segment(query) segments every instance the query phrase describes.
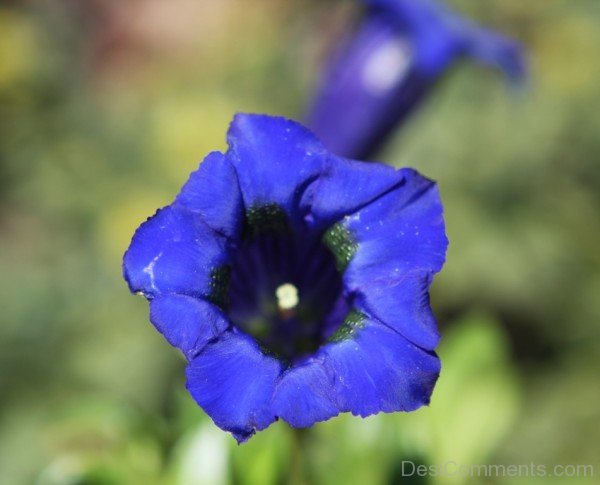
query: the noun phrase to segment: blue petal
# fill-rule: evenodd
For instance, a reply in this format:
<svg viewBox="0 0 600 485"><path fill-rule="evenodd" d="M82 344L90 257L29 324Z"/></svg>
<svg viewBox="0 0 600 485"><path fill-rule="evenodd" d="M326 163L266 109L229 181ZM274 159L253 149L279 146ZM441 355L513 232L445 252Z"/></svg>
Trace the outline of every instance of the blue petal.
<svg viewBox="0 0 600 485"><path fill-rule="evenodd" d="M458 58L464 45L464 36L462 32L465 22L461 17L439 2L427 0L365 0L370 7L370 11L367 17L382 18L395 31L397 38L402 39L410 45L414 67L420 74L422 81L431 83L445 71Z"/></svg>
<svg viewBox="0 0 600 485"><path fill-rule="evenodd" d="M440 370L440 361L435 353L426 351L412 344L398 333L375 321L367 319L360 328L355 329L352 334L343 340L326 345L320 352L324 357L335 378L334 387L341 412L351 411L354 415L366 416L380 412L411 411L428 404Z"/></svg>
<svg viewBox="0 0 600 485"><path fill-rule="evenodd" d="M431 309L428 290L432 280L432 273L409 274L404 278L396 278L385 281L380 280L375 284L359 289L355 301L356 308L374 316L382 322L397 331L414 344L428 350L433 350L438 344L440 337L435 318Z"/></svg>
<svg viewBox="0 0 600 485"><path fill-rule="evenodd" d="M176 199L176 203L184 206L193 211L199 212L207 225L216 231L231 238L237 238L241 229L243 220L243 204L235 169L227 158L219 152L213 152L207 156L196 171L192 173Z"/></svg>
<svg viewBox="0 0 600 485"><path fill-rule="evenodd" d="M324 71L318 93L308 115L308 124L330 150L338 155L358 159L368 159L383 142L391 130L409 113L417 106L429 89L430 81L416 69L416 62L420 62L420 57L415 55L415 40L408 33L400 32L387 15L368 15L352 38L345 42Z"/></svg>
<svg viewBox="0 0 600 485"><path fill-rule="evenodd" d="M294 223L300 223L302 215L299 210L299 205L303 192L309 184L317 178L322 168L323 158L326 154L322 145L311 132L296 122L282 118L260 115L238 114L232 123L227 137L230 149L228 153L237 171L246 210L275 204L285 211Z"/></svg>
<svg viewBox="0 0 600 485"><path fill-rule="evenodd" d="M502 70L507 77L513 82L520 82L526 79L528 68L523 47L518 43L506 37L489 30L484 29L474 26L470 26L463 31L466 38L465 43L465 53L477 61L495 68Z"/></svg>
<svg viewBox="0 0 600 485"><path fill-rule="evenodd" d="M124 257L123 263L124 275L132 292L141 292L148 298L167 293L179 293L194 296L211 296L214 290L213 283L214 273L226 263L227 255L224 238L217 234L204 223L200 215L178 207L170 206L160 210L138 228Z"/></svg>
<svg viewBox="0 0 600 485"><path fill-rule="evenodd" d="M356 31L345 40L326 68L308 117L309 125L328 148L338 155L359 159L369 159L386 140L394 128L405 120L426 98L435 84L453 64L465 56L500 69L513 81L525 77L526 61L518 44L496 33L476 26L439 2L424 0L363 0L368 8Z"/></svg>
<svg viewBox="0 0 600 485"><path fill-rule="evenodd" d="M322 173L318 180L309 186L305 193L302 204L311 213L309 223L320 228L327 228L346 215L356 211L391 189L403 181L404 177L403 173L381 163L357 161L331 156L328 160Z"/></svg>
<svg viewBox="0 0 600 485"><path fill-rule="evenodd" d="M403 335L412 342L426 349L434 349L440 337L429 304L428 289L434 273L440 270L444 262L448 242L445 234L443 210L435 184L412 170L403 169L406 179L404 184L346 219L344 224L357 245L357 249L344 274L344 288L356 296L358 308L363 309Z"/></svg>
<svg viewBox="0 0 600 485"><path fill-rule="evenodd" d="M151 301L150 310L150 320L165 337L170 344L180 349L189 360L194 356L210 341L217 337L228 328L229 322L220 309L208 302L193 297L182 295L162 295Z"/></svg>
<svg viewBox="0 0 600 485"><path fill-rule="evenodd" d="M276 382L282 370L281 362L264 354L253 339L245 334L235 331L225 333L214 343L207 345L190 363L187 369L187 387L192 396L220 428L232 433L239 442L243 442L252 436L256 431L264 429L276 419L270 405Z"/></svg>
<svg viewBox="0 0 600 485"><path fill-rule="evenodd" d="M445 233L443 210L436 184L410 169L402 169L405 176L405 183L344 220L343 224L350 232L359 246L345 273L345 282L351 290L366 285L376 284L378 280L398 279L411 272L427 271L436 272L440 270L444 262L448 242Z"/></svg>
<svg viewBox="0 0 600 485"><path fill-rule="evenodd" d="M429 64L433 69L436 65L439 73L450 65L452 61L460 55L465 54L480 62L502 70L513 81L523 80L526 76L527 66L522 47L516 42L498 33L478 26L449 8L440 1L429 0L365 0L372 9L387 13L391 21L396 22L398 28L410 30L416 42L420 44L423 51L422 57L426 57L423 52L431 54L430 58L438 61ZM440 54L446 50L445 56Z"/></svg>
<svg viewBox="0 0 600 485"><path fill-rule="evenodd" d="M447 5L440 1L434 0L364 0L364 3L369 7L371 12L383 13L387 15L393 20L397 27L414 32L425 30L438 31L441 29L447 30L453 23L458 15L451 10Z"/></svg>
<svg viewBox="0 0 600 485"><path fill-rule="evenodd" d="M326 368L319 361L311 360L311 361L289 369L282 377L277 386L273 399L273 409L276 415L284 420L294 427L308 427L317 422L326 420L340 413L336 403L336 397L333 387L333 376L328 375Z"/></svg>

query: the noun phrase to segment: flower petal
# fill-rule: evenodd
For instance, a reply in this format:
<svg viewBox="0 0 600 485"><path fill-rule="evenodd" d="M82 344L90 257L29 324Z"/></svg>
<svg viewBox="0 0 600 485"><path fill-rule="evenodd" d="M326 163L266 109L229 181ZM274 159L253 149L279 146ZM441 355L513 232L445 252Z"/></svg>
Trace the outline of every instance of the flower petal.
<svg viewBox="0 0 600 485"><path fill-rule="evenodd" d="M435 353L426 351L412 344L401 335L376 321L363 316L363 321L353 320L351 328L344 329L344 337L323 347L320 353L325 356L326 362L335 378L334 387L337 397L341 412L349 411L363 417L380 412L411 411L429 403L431 394L440 370L440 361Z"/></svg>
<svg viewBox="0 0 600 485"><path fill-rule="evenodd" d="M246 210L275 205L284 210L293 222L299 223L301 219L299 204L303 192L310 183L317 178L321 170L325 153L323 146L312 133L298 123L284 118L260 115L238 114L232 123L227 137L230 149L228 153L237 171Z"/></svg>
<svg viewBox="0 0 600 485"><path fill-rule="evenodd" d="M257 431L265 428L276 419L270 405L276 381L282 370L282 364L277 360L264 354L253 339L247 335L237 331L231 331L223 334L217 341L206 346L190 363L187 369L187 387L192 396L220 428L232 433L239 443L245 441Z"/></svg>
<svg viewBox="0 0 600 485"><path fill-rule="evenodd" d="M438 80L459 60L466 57L502 70L512 80L522 80L526 75L526 63L521 47L509 39L488 29L481 28L447 7L444 3L430 0L362 0L367 8L355 31L346 38L326 67L308 117L309 125L328 148L337 154L351 158L368 159L382 146L392 131L418 108L427 98Z"/></svg>
<svg viewBox="0 0 600 485"><path fill-rule="evenodd" d="M358 248L346 271L345 280L350 290L370 285L381 279L387 280L402 277L408 272L425 270L435 272L440 270L444 262L448 242L445 233L443 210L436 184L410 169L402 169L405 176L405 183L347 218L342 223L355 240Z"/></svg>
<svg viewBox="0 0 600 485"><path fill-rule="evenodd" d="M356 308L374 316L382 322L397 331L414 344L428 350L433 350L438 344L440 337L435 318L431 309L428 290L432 280L432 273L421 273L417 274L410 274L403 278L396 278L385 281L380 280L375 284L360 289L355 301Z"/></svg>
<svg viewBox="0 0 600 485"><path fill-rule="evenodd" d="M243 221L243 204L236 173L234 168L228 159L221 152L213 152L207 156L196 171L192 173L176 199L175 203L180 204L193 211L200 213L207 225L216 231L231 238L237 238L241 229Z"/></svg>
<svg viewBox="0 0 600 485"><path fill-rule="evenodd" d="M404 177L403 173L387 165L374 162L370 163L330 156L319 179L309 186L304 194L303 205L307 207L310 212L309 224L322 228L328 227L346 215L356 211L391 189L403 181Z"/></svg>
<svg viewBox="0 0 600 485"><path fill-rule="evenodd" d="M440 270L444 262L448 243L445 233L442 207L436 185L413 170L403 169L405 183L346 219L343 223L355 251L344 274L344 284L347 291L355 295L357 308L377 318L390 327L396 330L413 343L426 349L434 349L439 340L439 333L429 305L428 290L435 272Z"/></svg>
<svg viewBox="0 0 600 485"><path fill-rule="evenodd" d="M528 64L526 60L523 47L518 43L506 37L489 30L472 25L462 30L466 36L465 45L465 54L480 62L503 71L507 78L514 82L519 82L523 81L527 78Z"/></svg>
<svg viewBox="0 0 600 485"><path fill-rule="evenodd" d="M324 421L340 413L336 403L336 398L333 387L333 376L327 374L326 368L318 361L312 360L306 363L293 367L283 374L277 386L273 399L273 409L276 415L284 420L294 427L308 427L319 421Z"/></svg>
<svg viewBox="0 0 600 485"><path fill-rule="evenodd" d="M150 302L150 320L165 337L170 344L181 350L189 360L196 355L208 342L217 337L228 328L229 322L223 313L215 305L200 299L184 295L161 295Z"/></svg>
<svg viewBox="0 0 600 485"><path fill-rule="evenodd" d="M317 94L308 114L308 124L331 151L338 155L356 159L366 159L371 157L381 145L391 130L417 106L428 89L430 81L415 69L415 63L420 60L415 56L415 46L412 38L399 30L387 15L367 15L353 36L343 44L325 70Z"/></svg>
<svg viewBox="0 0 600 485"><path fill-rule="evenodd" d="M384 13L400 30L409 29L421 49L423 58L430 57L429 70L432 74L440 73L463 53L480 62L502 70L507 77L514 81L524 80L527 73L527 63L521 46L516 42L496 32L479 26L458 14L440 1L432 0L420 0L416 2L412 0L365 0L374 12Z"/></svg>
<svg viewBox="0 0 600 485"><path fill-rule="evenodd" d="M216 233L205 224L200 215L179 207L169 206L160 210L138 228L124 257L123 264L124 275L132 292L141 292L148 298L167 293L179 293L194 296L212 297L215 292L215 278L226 262L227 254L224 238Z"/></svg>

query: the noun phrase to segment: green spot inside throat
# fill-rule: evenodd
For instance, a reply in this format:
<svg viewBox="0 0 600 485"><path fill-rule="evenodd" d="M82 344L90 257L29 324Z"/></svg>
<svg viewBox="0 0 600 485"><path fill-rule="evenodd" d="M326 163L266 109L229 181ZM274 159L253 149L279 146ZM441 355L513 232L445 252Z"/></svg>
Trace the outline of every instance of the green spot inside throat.
<svg viewBox="0 0 600 485"><path fill-rule="evenodd" d="M339 342L350 338L365 326L366 315L356 310L351 310L347 315L343 323L328 340L330 342Z"/></svg>
<svg viewBox="0 0 600 485"><path fill-rule="evenodd" d="M278 205L273 203L261 205L250 207L246 212L246 223L249 230L250 234L254 235L260 233L270 231L281 233L289 231L289 225L287 216L284 210Z"/></svg>
<svg viewBox="0 0 600 485"><path fill-rule="evenodd" d="M340 221L326 231L323 236L323 242L327 248L331 251L335 258L337 270L343 272L346 268L358 249L358 245L350 232Z"/></svg>
<svg viewBox="0 0 600 485"><path fill-rule="evenodd" d="M228 306L228 300L229 286L231 278L232 270L229 265L224 265L212 270L210 276L210 294L208 299L213 303L224 309Z"/></svg>

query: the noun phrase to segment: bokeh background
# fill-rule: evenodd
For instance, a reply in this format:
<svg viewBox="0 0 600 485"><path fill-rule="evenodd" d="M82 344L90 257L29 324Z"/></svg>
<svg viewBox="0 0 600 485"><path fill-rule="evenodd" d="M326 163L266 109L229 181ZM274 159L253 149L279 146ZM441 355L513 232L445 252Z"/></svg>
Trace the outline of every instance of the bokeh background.
<svg viewBox="0 0 600 485"><path fill-rule="evenodd" d="M236 111L272 113L302 119L322 62L354 15L354 2L338 0L55 0L1 1L0 9L0 484L287 484L291 441L288 425L278 422L242 446L215 427L184 391L184 359L148 324L145 300L130 295L121 276L120 259L136 226L160 206L167 205L207 151L223 148L227 124ZM439 350L444 369L430 407L411 414L381 415L362 420L347 415L314 427L304 440L304 467L308 481L321 484L401 484L401 462L479 464L594 464L596 478L572 478L572 483L594 483L600 473L600 170L600 3L596 0L459 0L450 2L462 12L521 41L528 50L532 69L528 86L510 90L497 73L466 63L452 70L420 112L400 128L378 158L396 166L412 166L440 182L451 244L446 267L434 283L432 299L444 337ZM457 476L413 479L411 483L529 483L531 478L472 478ZM545 478L537 483L567 483L564 478Z"/></svg>

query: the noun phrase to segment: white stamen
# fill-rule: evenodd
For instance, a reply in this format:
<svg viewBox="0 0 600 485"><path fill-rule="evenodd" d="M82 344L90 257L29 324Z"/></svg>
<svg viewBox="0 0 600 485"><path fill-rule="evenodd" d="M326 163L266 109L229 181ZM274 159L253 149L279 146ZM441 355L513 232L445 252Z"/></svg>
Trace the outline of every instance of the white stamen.
<svg viewBox="0 0 600 485"><path fill-rule="evenodd" d="M299 302L298 289L294 285L289 283L285 283L277 288L276 292L276 296L278 300L278 307L282 310L289 310L297 306Z"/></svg>

